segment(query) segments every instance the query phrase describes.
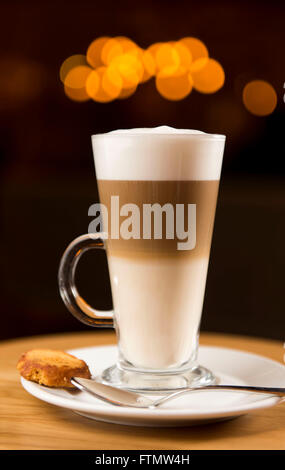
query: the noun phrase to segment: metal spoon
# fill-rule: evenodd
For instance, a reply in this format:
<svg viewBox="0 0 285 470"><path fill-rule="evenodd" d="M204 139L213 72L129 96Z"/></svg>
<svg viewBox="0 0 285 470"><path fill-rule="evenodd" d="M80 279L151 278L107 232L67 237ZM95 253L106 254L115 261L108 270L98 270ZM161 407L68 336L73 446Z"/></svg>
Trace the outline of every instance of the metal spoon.
<svg viewBox="0 0 285 470"><path fill-rule="evenodd" d="M196 391L224 390L241 391L273 395L281 397L285 397L285 388L258 387L254 386L226 385L211 385L193 388L189 388L174 392L156 400L152 400L146 396L133 392L117 388L97 382L94 380L76 377L72 377L71 383L80 390L88 392L97 398L113 405L118 406L145 408L153 409L173 399L188 393Z"/></svg>

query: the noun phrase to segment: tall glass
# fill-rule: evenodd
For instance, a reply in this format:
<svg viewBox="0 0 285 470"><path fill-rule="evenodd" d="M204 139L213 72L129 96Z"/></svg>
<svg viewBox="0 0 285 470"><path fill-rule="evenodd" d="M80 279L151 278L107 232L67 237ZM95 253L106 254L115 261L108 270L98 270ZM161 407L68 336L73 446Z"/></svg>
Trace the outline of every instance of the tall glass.
<svg viewBox="0 0 285 470"><path fill-rule="evenodd" d="M118 341L118 362L103 372L100 379L106 383L134 390L165 391L213 383L216 379L212 373L197 363L199 328L202 310L225 139L222 135L205 134L197 131L177 130L165 127L153 129L136 129L92 136L95 165L101 205L94 205L90 212L96 216L90 226L90 232L73 241L62 256L59 272L59 284L62 297L69 310L82 321L92 326L110 326L116 329ZM81 254L89 248L106 248L109 269L114 311L110 312L99 312L88 305L77 291L74 280L75 268ZM100 275L94 266L94 279Z"/></svg>

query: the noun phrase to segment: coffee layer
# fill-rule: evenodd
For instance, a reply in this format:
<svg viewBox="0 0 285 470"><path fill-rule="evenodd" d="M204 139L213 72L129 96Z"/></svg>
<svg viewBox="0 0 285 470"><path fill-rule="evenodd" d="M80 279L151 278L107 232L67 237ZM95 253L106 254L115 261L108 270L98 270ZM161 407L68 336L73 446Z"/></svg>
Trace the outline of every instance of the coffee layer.
<svg viewBox="0 0 285 470"><path fill-rule="evenodd" d="M108 232L107 250L109 254L116 256L139 257L148 255L155 256L189 257L193 258L200 257L208 257L210 249L219 182L215 180L203 181L130 181L98 180L100 200L108 210L108 223L105 222L104 231ZM163 206L170 203L174 209L174 227L176 227L176 221L175 208L177 204L184 204L184 226L186 232L188 225L188 204L196 204L196 244L193 250L177 250L177 245L180 241L175 230L173 239L166 239L166 227L167 217L163 213L162 220L162 239L154 239L154 217L152 216L151 240L143 238L143 204L156 204ZM111 206L112 196L119 196L119 209L126 204L134 204L138 207L140 214L140 239L124 239L118 232L119 239L112 239L112 210ZM118 225L128 218L130 214L119 218Z"/></svg>

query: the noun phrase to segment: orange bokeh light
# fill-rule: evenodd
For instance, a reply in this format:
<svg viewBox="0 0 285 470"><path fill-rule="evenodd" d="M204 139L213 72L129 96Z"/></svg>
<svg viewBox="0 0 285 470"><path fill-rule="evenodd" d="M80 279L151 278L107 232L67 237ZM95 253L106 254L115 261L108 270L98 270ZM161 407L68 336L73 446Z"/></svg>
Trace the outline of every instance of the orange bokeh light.
<svg viewBox="0 0 285 470"><path fill-rule="evenodd" d="M162 42L158 42L153 44L147 48L147 51L153 58L155 66L155 70L154 73L158 72L157 71L156 57L156 53L160 47L164 45L164 43Z"/></svg>
<svg viewBox="0 0 285 470"><path fill-rule="evenodd" d="M88 101L90 98L87 93L85 88L71 88L65 85L64 88L65 93L70 99L74 101L81 102Z"/></svg>
<svg viewBox="0 0 285 470"><path fill-rule="evenodd" d="M200 58L196 60L192 63L191 62L190 68L190 72L193 73L198 72L203 68L205 67L209 59L206 57L202 58Z"/></svg>
<svg viewBox="0 0 285 470"><path fill-rule="evenodd" d="M119 41L115 40L117 39L112 38L112 39L107 40L102 49L101 55L102 63L106 65L109 65L115 57L116 57L123 54L123 48Z"/></svg>
<svg viewBox="0 0 285 470"><path fill-rule="evenodd" d="M143 83L150 79L155 73L156 67L155 61L152 55L149 51L143 49L137 46L135 49L131 49L128 53L136 58L135 68L139 77L139 83Z"/></svg>
<svg viewBox="0 0 285 470"><path fill-rule="evenodd" d="M103 103L112 101L118 97L121 91L122 87L122 82L121 78L116 70L111 67L102 66L93 71L89 76L86 83L86 91L90 98L95 101Z"/></svg>
<svg viewBox="0 0 285 470"><path fill-rule="evenodd" d="M179 43L179 41L175 43L174 42L173 46L179 57L180 65L186 68L186 69L190 69L192 62L192 54L190 50L180 41Z"/></svg>
<svg viewBox="0 0 285 470"><path fill-rule="evenodd" d="M200 40L196 38L192 37L188 37L181 39L178 43L185 47L191 55L190 71L196 72L202 69L206 65L209 55L208 50L205 44Z"/></svg>
<svg viewBox="0 0 285 470"><path fill-rule="evenodd" d="M136 91L137 89L136 85L135 87L126 89L126 87L124 90L124 87L121 91L120 96L119 94L118 99L126 99L133 95Z"/></svg>
<svg viewBox="0 0 285 470"><path fill-rule="evenodd" d="M94 101L101 102L101 103L108 102L113 100L113 98L108 95L102 86L102 78L106 70L106 66L102 66L93 71L88 78L86 84L86 91L90 98L94 100Z"/></svg>
<svg viewBox="0 0 285 470"><path fill-rule="evenodd" d="M107 67L106 71L105 72L102 76L102 87L105 92L113 99L116 99L120 94L122 90L123 86L123 80L121 76L116 67L112 66Z"/></svg>
<svg viewBox="0 0 285 470"><path fill-rule="evenodd" d="M193 87L198 91L202 93L213 93L219 90L224 84L225 78L225 74L223 69L220 63L213 59L209 58L206 62L202 68L200 68L196 71L191 70L191 75L193 79Z"/></svg>
<svg viewBox="0 0 285 470"><path fill-rule="evenodd" d="M276 107L277 103L277 95L275 90L271 84L265 81L261 80L255 80L250 82L244 87L242 95L243 102L247 110L253 114L259 116L264 116L268 115L272 113Z"/></svg>
<svg viewBox="0 0 285 470"><path fill-rule="evenodd" d="M123 36L111 37L105 36L94 40L87 49L86 57L82 55L75 55L68 58L62 65L60 71L60 76L67 89L67 96L76 96L69 89L81 90L82 101L87 96L98 102L107 102L117 99L123 99L133 95L140 83L144 83L152 77L156 77L156 87L161 95L170 100L181 100L190 94L193 88L202 93L214 93L224 85L225 76L222 66L216 61L210 58L205 44L199 39L192 37L186 37L178 41L159 42L151 45L147 49L143 49L130 39ZM78 102L80 97L78 92Z"/></svg>
<svg viewBox="0 0 285 470"><path fill-rule="evenodd" d="M66 76L64 82L65 86L69 88L78 89L82 89L85 87L86 81L89 75L92 71L92 70L89 66L83 65L79 65L70 70Z"/></svg>
<svg viewBox="0 0 285 470"><path fill-rule="evenodd" d="M102 51L104 47L104 45L112 38L106 37L99 37L99 38L93 41L89 46L86 53L86 57L88 64L95 68L99 67L103 65L102 58Z"/></svg>
<svg viewBox="0 0 285 470"><path fill-rule="evenodd" d="M122 88L131 88L136 87L139 83L143 76L144 70L142 65L140 61L133 55L129 53L125 53L118 56L112 61L112 65L116 68L118 72L121 75L123 82Z"/></svg>
<svg viewBox="0 0 285 470"><path fill-rule="evenodd" d="M172 75L177 70L180 64L180 58L178 53L175 49L171 44L163 44L157 48L155 55L156 64L158 72L163 71L164 76L165 74Z"/></svg>
<svg viewBox="0 0 285 470"><path fill-rule="evenodd" d="M77 54L69 57L62 63L59 74L60 76L60 80L64 83L67 75L70 71L72 69L78 66L87 66L86 56L81 54Z"/></svg>
<svg viewBox="0 0 285 470"><path fill-rule="evenodd" d="M159 93L165 98L169 100L175 101L183 99L191 93L192 89L192 81L187 70L183 67L179 67L172 75L169 75L168 72L166 74L162 71L157 74L156 79L156 86Z"/></svg>
<svg viewBox="0 0 285 470"><path fill-rule="evenodd" d="M99 89L100 83L100 77L96 70L93 70L88 77L86 81L86 87L85 85L86 92L89 97L89 98L94 99Z"/></svg>
<svg viewBox="0 0 285 470"><path fill-rule="evenodd" d="M116 41L119 42L119 43L122 48L123 53L127 53L132 52L137 49L139 48L135 42L128 38L123 36L122 36L115 37Z"/></svg>
<svg viewBox="0 0 285 470"><path fill-rule="evenodd" d="M147 48L147 51L152 54L155 59L155 57L156 53L158 49L159 48L165 44L162 42L158 42L156 43L155 43L151 45Z"/></svg>
<svg viewBox="0 0 285 470"><path fill-rule="evenodd" d="M182 45L187 48L191 54L192 60L192 62L194 62L198 59L206 57L210 56L209 55L208 50L205 44L200 40L196 38L192 37L186 37L177 42L180 43L184 44Z"/></svg>
<svg viewBox="0 0 285 470"><path fill-rule="evenodd" d="M151 78L151 77L155 75L156 66L154 57L153 56L147 49L145 52L144 50L141 58L144 68L144 72L141 82L144 82Z"/></svg>

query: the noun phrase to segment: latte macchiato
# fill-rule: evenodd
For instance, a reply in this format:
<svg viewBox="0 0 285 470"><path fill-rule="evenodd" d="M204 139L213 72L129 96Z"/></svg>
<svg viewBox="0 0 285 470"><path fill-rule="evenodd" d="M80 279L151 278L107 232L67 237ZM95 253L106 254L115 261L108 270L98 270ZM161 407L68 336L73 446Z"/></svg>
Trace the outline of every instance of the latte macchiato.
<svg viewBox="0 0 285 470"><path fill-rule="evenodd" d="M202 309L220 174L222 159L223 140L210 138L205 134L192 131L179 131L169 128L159 128L151 130L142 130L119 131L108 134L108 140L94 138L93 145L94 153L97 157L96 170L100 200L108 209L109 219L111 218L111 196L119 196L120 206L131 203L140 209L140 239L126 239L120 236L116 240L109 235L106 243L117 330L122 360L140 369L168 370L178 368L196 359L198 331ZM188 204L196 204L196 244L192 250L177 250L177 237L166 239L166 216L162 221L162 238L143 239L142 206L146 204L163 206L169 203L173 205L183 204L186 209ZM130 137L136 142L136 149L130 145ZM111 219L106 225L110 228Z"/></svg>
<svg viewBox="0 0 285 470"><path fill-rule="evenodd" d="M202 310L223 154L225 137L192 130L180 130L167 127L159 127L152 129L140 129L120 130L92 136L92 142L100 201L89 208L88 214L95 217L89 225L88 234L79 237L68 246L62 258L59 271L59 285L62 298L72 314L85 323L92 326L113 326L116 330L118 341L118 359L116 364L104 370L97 380L120 387L138 391L166 391L214 383L216 379L212 373L197 363L199 327ZM110 312L98 311L87 304L77 291L75 283L75 269L80 256L90 248L106 248L114 310ZM94 281L100 275L94 266Z"/></svg>

